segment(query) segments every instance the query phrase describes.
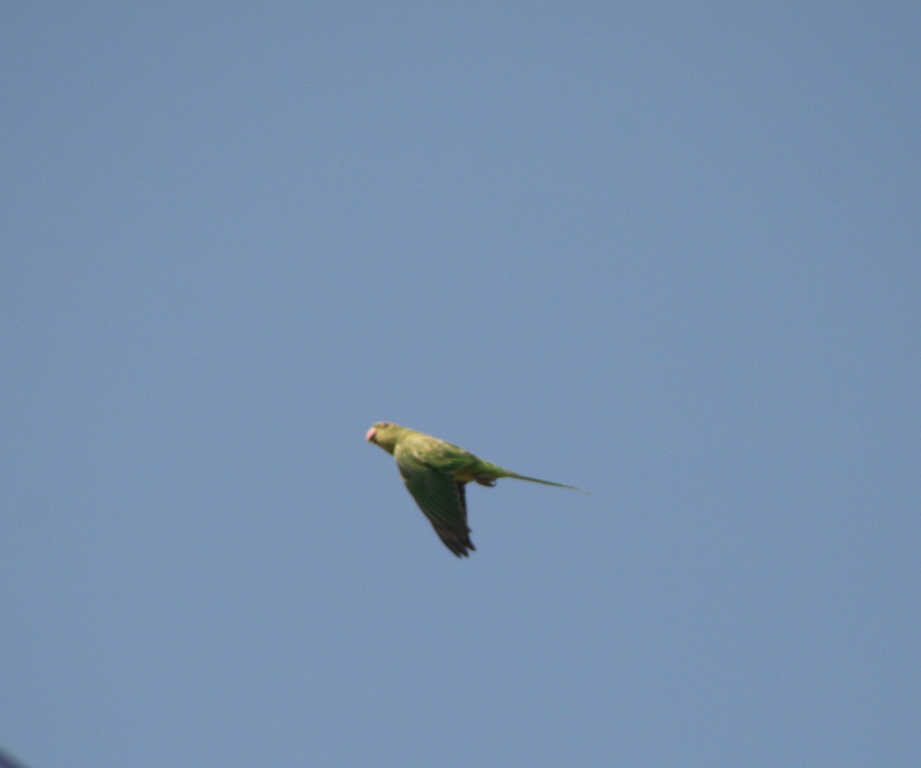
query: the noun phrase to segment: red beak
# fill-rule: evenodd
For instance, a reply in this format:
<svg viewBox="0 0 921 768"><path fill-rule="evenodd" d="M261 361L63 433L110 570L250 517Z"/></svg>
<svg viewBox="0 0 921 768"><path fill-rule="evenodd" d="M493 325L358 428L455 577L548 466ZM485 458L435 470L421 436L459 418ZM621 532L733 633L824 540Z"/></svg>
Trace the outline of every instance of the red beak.
<svg viewBox="0 0 921 768"><path fill-rule="evenodd" d="M376 434L376 430L373 426L367 432L365 437L366 441L370 442L374 442L374 439Z"/></svg>

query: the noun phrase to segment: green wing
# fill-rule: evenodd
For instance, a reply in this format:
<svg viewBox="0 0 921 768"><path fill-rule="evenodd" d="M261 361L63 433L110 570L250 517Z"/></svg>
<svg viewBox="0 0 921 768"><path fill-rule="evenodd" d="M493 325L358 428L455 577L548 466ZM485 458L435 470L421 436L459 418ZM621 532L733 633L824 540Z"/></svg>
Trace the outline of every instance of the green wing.
<svg viewBox="0 0 921 768"><path fill-rule="evenodd" d="M459 557L469 556L469 550L476 550L469 536L470 530L467 524L467 514L464 483L457 481L452 473L431 468L407 451L396 450L396 456L398 468L407 488L420 508L432 524L437 534L452 553Z"/></svg>

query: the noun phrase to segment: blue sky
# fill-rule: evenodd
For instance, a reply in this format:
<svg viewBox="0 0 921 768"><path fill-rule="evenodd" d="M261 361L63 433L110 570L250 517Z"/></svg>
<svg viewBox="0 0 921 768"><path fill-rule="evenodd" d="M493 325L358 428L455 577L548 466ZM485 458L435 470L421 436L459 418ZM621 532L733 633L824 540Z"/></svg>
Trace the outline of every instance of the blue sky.
<svg viewBox="0 0 921 768"><path fill-rule="evenodd" d="M845 4L406 4L4 3L0 9L0 616L0 745L33 767L266 766L916 766L921 750L917 710L921 687L921 397L921 10L907 3ZM594 497L509 480L467 492L476 553L461 562L444 549L406 492L390 457L361 439L375 420L393 420L443 437L513 470L591 489Z"/></svg>

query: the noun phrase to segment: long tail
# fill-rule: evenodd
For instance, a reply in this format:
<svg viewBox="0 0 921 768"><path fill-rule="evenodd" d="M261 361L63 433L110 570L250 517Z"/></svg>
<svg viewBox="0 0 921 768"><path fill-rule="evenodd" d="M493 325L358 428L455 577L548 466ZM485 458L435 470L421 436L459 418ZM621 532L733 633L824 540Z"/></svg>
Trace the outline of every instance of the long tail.
<svg viewBox="0 0 921 768"><path fill-rule="evenodd" d="M575 486L558 483L523 475L506 470L503 470L503 474L499 477L506 477L557 487L571 489L589 495L594 495L590 492Z"/></svg>

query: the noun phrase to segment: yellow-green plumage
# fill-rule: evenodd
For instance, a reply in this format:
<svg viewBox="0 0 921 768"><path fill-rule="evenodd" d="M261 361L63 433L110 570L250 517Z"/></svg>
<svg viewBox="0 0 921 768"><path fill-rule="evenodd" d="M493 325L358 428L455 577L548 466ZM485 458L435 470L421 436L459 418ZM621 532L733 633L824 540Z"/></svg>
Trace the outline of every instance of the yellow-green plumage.
<svg viewBox="0 0 921 768"><path fill-rule="evenodd" d="M565 485L518 474L486 461L463 449L440 439L402 426L386 422L378 422L367 431L366 440L375 443L394 456L400 473L409 491L446 546L458 557L466 556L475 548L470 539L465 494L465 484L473 481L485 486L494 486L497 479L507 477L559 487L582 490L573 486Z"/></svg>

